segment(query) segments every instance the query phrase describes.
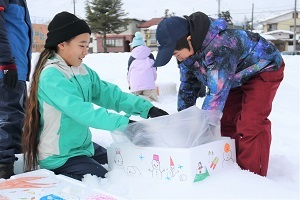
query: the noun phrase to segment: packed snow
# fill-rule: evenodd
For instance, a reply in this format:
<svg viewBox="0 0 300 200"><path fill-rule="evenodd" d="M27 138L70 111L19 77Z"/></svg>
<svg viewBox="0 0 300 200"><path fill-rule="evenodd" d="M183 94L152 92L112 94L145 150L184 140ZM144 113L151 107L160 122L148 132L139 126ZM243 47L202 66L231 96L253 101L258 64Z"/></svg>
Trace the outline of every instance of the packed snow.
<svg viewBox="0 0 300 200"><path fill-rule="evenodd" d="M273 104L273 110L270 116L272 123L272 141L270 157L269 169L267 177L262 177L245 170L241 170L238 166L232 168L223 173L215 174L200 182L192 184L185 184L173 183L162 180L160 181L149 178L133 177L113 170L107 173L107 177L103 179L90 175L86 175L83 182L92 188L97 188L109 193L128 199L299 199L299 78L300 56L283 56L286 64L285 71L285 77L279 88ZM97 54L89 54L84 59L84 63L97 72L102 79L117 85L124 91L129 92L128 85L126 78L127 70L127 63L130 53L101 53ZM173 92L172 86L176 85L177 91L179 84L179 71L174 57L166 66L157 69L158 76L156 83L166 90L159 97L159 102L152 103L156 106L165 110L171 114L177 112L176 108L177 104L177 95L172 92L168 92L168 89ZM91 129L93 134L93 140L106 148L114 142L110 132L96 129ZM197 99L197 105L200 109L203 99ZM34 54L32 62L35 63L37 54ZM134 120L145 120L135 116ZM157 52L153 52L155 56Z"/></svg>

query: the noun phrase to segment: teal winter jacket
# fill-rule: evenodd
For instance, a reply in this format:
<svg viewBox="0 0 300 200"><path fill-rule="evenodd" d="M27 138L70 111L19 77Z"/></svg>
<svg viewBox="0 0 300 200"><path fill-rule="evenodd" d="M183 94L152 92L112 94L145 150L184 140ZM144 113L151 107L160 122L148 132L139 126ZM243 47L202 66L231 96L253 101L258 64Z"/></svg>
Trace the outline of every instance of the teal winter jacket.
<svg viewBox="0 0 300 200"><path fill-rule="evenodd" d="M77 67L67 65L60 56L56 54L54 58L48 60L44 68L41 73L38 85L38 96L39 108L41 119L40 121L41 125L39 138L38 155L40 168L55 169L61 166L71 157L84 155L91 156L95 153L92 142L92 136L89 127L111 131L123 125L127 125L129 121L128 116L117 114L122 111L127 114L132 115L139 115L143 118L147 118L149 110L153 105L148 101L135 95L122 92L118 86L104 81L100 79L96 72L83 64ZM117 112L110 112L107 110L112 110Z"/></svg>

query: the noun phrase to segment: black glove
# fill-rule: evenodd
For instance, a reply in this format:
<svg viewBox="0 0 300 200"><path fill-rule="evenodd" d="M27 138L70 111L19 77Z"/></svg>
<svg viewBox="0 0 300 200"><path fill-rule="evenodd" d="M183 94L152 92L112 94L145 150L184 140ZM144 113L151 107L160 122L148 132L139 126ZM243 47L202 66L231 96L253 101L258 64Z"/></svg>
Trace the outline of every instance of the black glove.
<svg viewBox="0 0 300 200"><path fill-rule="evenodd" d="M15 88L18 80L18 76L17 69L15 64L5 64L0 66L0 70L4 71L3 72L3 80L4 86L11 88Z"/></svg>
<svg viewBox="0 0 300 200"><path fill-rule="evenodd" d="M198 93L198 97L202 98L206 96L206 87L202 82L201 85L200 89Z"/></svg>
<svg viewBox="0 0 300 200"><path fill-rule="evenodd" d="M128 121L129 124L134 123L137 121L131 120L129 118L129 123Z"/></svg>
<svg viewBox="0 0 300 200"><path fill-rule="evenodd" d="M161 109L154 106L149 110L148 117L148 118L151 117L149 118L153 118L165 115L169 115L167 112Z"/></svg>

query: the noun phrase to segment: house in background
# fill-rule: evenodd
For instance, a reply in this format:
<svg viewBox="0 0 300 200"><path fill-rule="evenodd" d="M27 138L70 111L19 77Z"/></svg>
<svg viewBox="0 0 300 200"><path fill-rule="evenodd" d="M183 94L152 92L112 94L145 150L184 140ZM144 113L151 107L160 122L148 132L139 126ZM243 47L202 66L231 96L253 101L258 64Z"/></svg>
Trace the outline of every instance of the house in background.
<svg viewBox="0 0 300 200"><path fill-rule="evenodd" d="M107 41L106 39L107 47L107 51L110 52L130 52L130 48L129 44L132 40L136 31L140 31L140 29L136 27L143 22L145 21L143 20L131 19L125 19L128 21L128 25L126 27L122 27L124 31L119 34L107 34ZM33 30L33 42L32 51L35 52L41 52L44 48L45 42L47 37L48 29L47 31L48 25L49 24L32 24ZM103 52L103 39L101 35L96 33L92 33L90 40L89 49L88 48L89 53L98 53Z"/></svg>
<svg viewBox="0 0 300 200"><path fill-rule="evenodd" d="M133 19L126 19L128 25L125 27L123 27L124 32L123 30L120 34L107 34L106 36L107 52L130 52L130 45L129 45L133 38L136 31L141 31L138 27L138 25L145 21L141 20ZM97 45L94 45L94 50L93 48L92 52L97 53L103 52L103 36L99 34L95 33L94 36Z"/></svg>
<svg viewBox="0 0 300 200"><path fill-rule="evenodd" d="M270 41L277 47L279 51L293 51L293 38L294 32L285 30L273 30L275 31L271 31L264 33L262 33L261 36ZM299 42L298 43L299 45Z"/></svg>
<svg viewBox="0 0 300 200"><path fill-rule="evenodd" d="M138 25L137 27L140 28L140 31L142 34L146 44L152 51L157 50L156 32L157 25L165 18L152 18L151 20L144 22Z"/></svg>
<svg viewBox="0 0 300 200"><path fill-rule="evenodd" d="M260 22L263 26L263 32L264 33L260 34L268 40L267 38L276 45L277 48L281 51L293 51L294 29L294 16L295 12L294 11L290 11L279 15ZM300 50L300 43L299 45L300 37L300 11L297 11L296 14L296 36L295 34L296 40L296 50Z"/></svg>
<svg viewBox="0 0 300 200"><path fill-rule="evenodd" d="M133 38L136 31L140 31L144 37L146 45L153 51L157 51L156 33L157 25L165 18L161 17L162 18L153 18L147 21L133 18L126 19L128 24L124 27L122 27L122 32L119 34L107 34L106 42L107 46L107 52L130 52L131 50L130 45L129 45ZM290 11L279 15L260 22L263 27L263 33L261 33L262 36L276 45L277 48L281 51L293 51L294 23L294 11ZM43 50L47 35L47 29L48 25L44 24L32 24L34 32L33 52L40 52ZM96 33L92 33L90 40L89 49L89 53L99 53L103 52L103 35ZM296 50L300 50L300 11L297 11L296 14Z"/></svg>
<svg viewBox="0 0 300 200"><path fill-rule="evenodd" d="M45 42L47 37L48 29L47 31L48 25L46 24L32 24L33 32L33 37L32 52L42 52L42 51L44 48Z"/></svg>
<svg viewBox="0 0 300 200"><path fill-rule="evenodd" d="M152 18L152 19L148 21L133 19L127 19L128 21L128 26L124 27L124 31L119 34L107 34L107 41L106 39L107 47L107 52L130 52L131 50L129 43L130 44L134 36L135 32L139 31L141 32L147 46L152 50L157 50L156 33L156 27L163 18ZM97 50L94 49L93 52L103 52L103 39L101 35L97 34L96 33L97 46Z"/></svg>

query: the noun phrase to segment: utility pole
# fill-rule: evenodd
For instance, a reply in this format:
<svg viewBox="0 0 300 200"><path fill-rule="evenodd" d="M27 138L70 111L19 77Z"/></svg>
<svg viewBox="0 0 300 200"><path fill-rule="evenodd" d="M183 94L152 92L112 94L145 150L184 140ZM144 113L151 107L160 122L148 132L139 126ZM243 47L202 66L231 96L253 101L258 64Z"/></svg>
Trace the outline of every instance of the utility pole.
<svg viewBox="0 0 300 200"><path fill-rule="evenodd" d="M76 15L75 12L75 6L76 0L73 0L73 11L74 15Z"/></svg>
<svg viewBox="0 0 300 200"><path fill-rule="evenodd" d="M252 3L252 10L251 23L251 31L253 31L253 25L254 21L253 17L254 9L254 3Z"/></svg>
<svg viewBox="0 0 300 200"><path fill-rule="evenodd" d="M218 17L220 17L220 0L216 0L218 1Z"/></svg>
<svg viewBox="0 0 300 200"><path fill-rule="evenodd" d="M293 51L296 51L296 24L297 10L296 8L297 0L295 0L294 15L294 30L293 45Z"/></svg>

